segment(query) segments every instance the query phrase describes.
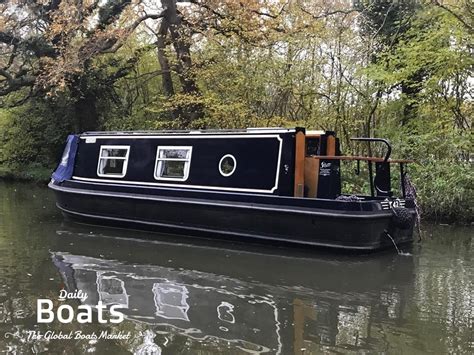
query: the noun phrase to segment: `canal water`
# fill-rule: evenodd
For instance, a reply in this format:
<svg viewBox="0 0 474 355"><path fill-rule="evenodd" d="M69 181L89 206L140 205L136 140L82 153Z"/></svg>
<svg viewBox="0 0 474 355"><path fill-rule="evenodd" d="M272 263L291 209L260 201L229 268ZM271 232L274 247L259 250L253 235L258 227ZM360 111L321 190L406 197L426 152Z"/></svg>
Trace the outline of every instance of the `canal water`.
<svg viewBox="0 0 474 355"><path fill-rule="evenodd" d="M81 225L65 221L55 207L52 193L46 189L27 184L0 183L0 351L13 354L43 353L52 354L127 354L308 354L331 353L458 353L473 353L473 331L474 303L473 292L474 270L473 228L425 225L425 240L398 256L394 250L374 255L336 255L315 250L223 243L165 235ZM77 318L79 306L120 305L124 320L116 325L109 322L114 318L107 311L100 324L96 309L91 323L80 323L75 319L68 323L60 323L57 314L51 323L37 323L37 299L51 300L55 312L64 305L69 305ZM87 298L59 301L60 291L87 293Z"/></svg>

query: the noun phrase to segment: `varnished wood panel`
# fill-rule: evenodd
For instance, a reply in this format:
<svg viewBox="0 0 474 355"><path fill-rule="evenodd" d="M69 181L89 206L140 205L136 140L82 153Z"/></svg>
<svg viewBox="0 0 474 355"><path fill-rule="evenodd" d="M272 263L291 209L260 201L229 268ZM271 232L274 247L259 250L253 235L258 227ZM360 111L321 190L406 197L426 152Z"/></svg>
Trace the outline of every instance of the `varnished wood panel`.
<svg viewBox="0 0 474 355"><path fill-rule="evenodd" d="M304 175L305 167L304 169L305 161L305 136L304 132L300 131L296 133L295 142L295 164L294 195L296 197L304 197Z"/></svg>
<svg viewBox="0 0 474 355"><path fill-rule="evenodd" d="M326 155L329 156L335 156L336 154L336 139L333 135L329 135L327 138L327 150Z"/></svg>
<svg viewBox="0 0 474 355"><path fill-rule="evenodd" d="M305 157L305 172L304 181L307 194L306 196L313 198L317 197L317 193L319 176L319 171L320 159L312 157Z"/></svg>

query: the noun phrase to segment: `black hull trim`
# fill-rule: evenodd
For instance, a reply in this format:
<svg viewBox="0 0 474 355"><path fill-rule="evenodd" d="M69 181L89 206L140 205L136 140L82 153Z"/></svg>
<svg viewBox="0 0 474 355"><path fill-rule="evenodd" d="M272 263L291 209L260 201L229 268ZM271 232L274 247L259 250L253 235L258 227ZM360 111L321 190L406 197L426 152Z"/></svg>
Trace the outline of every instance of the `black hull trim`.
<svg viewBox="0 0 474 355"><path fill-rule="evenodd" d="M251 240L251 239L269 242L276 242L292 244L309 245L316 247L348 249L347 247L308 241L302 242L292 239L276 237L267 237L261 235L227 231L220 230L218 231L206 228L180 226L175 224L142 221L123 218L112 217L92 215L84 213L74 212L63 208L57 205L64 215L71 219L78 222L96 225L102 225L112 227L119 227L150 231L176 233L180 235L186 235L200 237L219 236L230 237L234 237ZM374 250L363 247L356 246L349 249L365 251Z"/></svg>
<svg viewBox="0 0 474 355"><path fill-rule="evenodd" d="M264 205L252 203L230 203L223 201L211 201L120 193L75 189L49 184L56 194L58 207L67 215L73 219L87 223L189 235L241 241L252 239L256 241L280 243L290 243L299 245L360 251L371 251L394 247L386 232L390 233L398 245L412 241L413 226L405 229L400 229L394 226L391 211L374 211L369 213L360 211L342 211L289 207L291 206Z"/></svg>

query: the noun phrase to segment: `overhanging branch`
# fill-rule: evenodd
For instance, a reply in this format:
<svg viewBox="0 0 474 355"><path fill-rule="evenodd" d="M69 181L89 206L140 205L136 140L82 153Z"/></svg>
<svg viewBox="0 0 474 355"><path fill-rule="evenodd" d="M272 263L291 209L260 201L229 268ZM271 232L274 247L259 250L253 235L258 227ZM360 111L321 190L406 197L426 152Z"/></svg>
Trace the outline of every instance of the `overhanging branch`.
<svg viewBox="0 0 474 355"><path fill-rule="evenodd" d="M474 33L474 27L468 23L458 14L454 11L448 7L444 5L438 1L437 0L433 0L433 4L438 7L446 11L456 18L471 34Z"/></svg>
<svg viewBox="0 0 474 355"><path fill-rule="evenodd" d="M126 34L121 37L123 38L117 40L116 42L109 46L104 48L99 52L103 54L108 53L113 53L123 46L124 42L124 39L128 37L140 24L149 19L151 19L156 20L164 17L167 10L166 7L161 13L157 14L146 14L135 20L130 27L126 30Z"/></svg>

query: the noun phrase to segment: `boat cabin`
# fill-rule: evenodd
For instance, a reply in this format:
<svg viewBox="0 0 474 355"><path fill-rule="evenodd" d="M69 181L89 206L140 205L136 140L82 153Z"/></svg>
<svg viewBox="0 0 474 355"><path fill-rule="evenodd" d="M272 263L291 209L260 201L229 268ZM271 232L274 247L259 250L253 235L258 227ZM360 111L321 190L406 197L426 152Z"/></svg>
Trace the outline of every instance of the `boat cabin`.
<svg viewBox="0 0 474 355"><path fill-rule="evenodd" d="M389 161L390 146L385 140L370 138L356 138L365 141L380 141L388 145L386 158L341 156L339 140L333 131L307 131L303 128L288 129L276 128L249 129L242 130L171 131L149 132L87 132L78 136L71 136L65 154L73 148L75 153L72 175L73 180L120 185L136 185L154 187L220 191L227 192L265 194L293 197L333 199L341 195L341 183L340 160L366 161L369 166L371 197L391 197L390 163L399 162L403 181L405 160ZM66 166L68 155L62 160ZM55 176L57 180L65 177Z"/></svg>

